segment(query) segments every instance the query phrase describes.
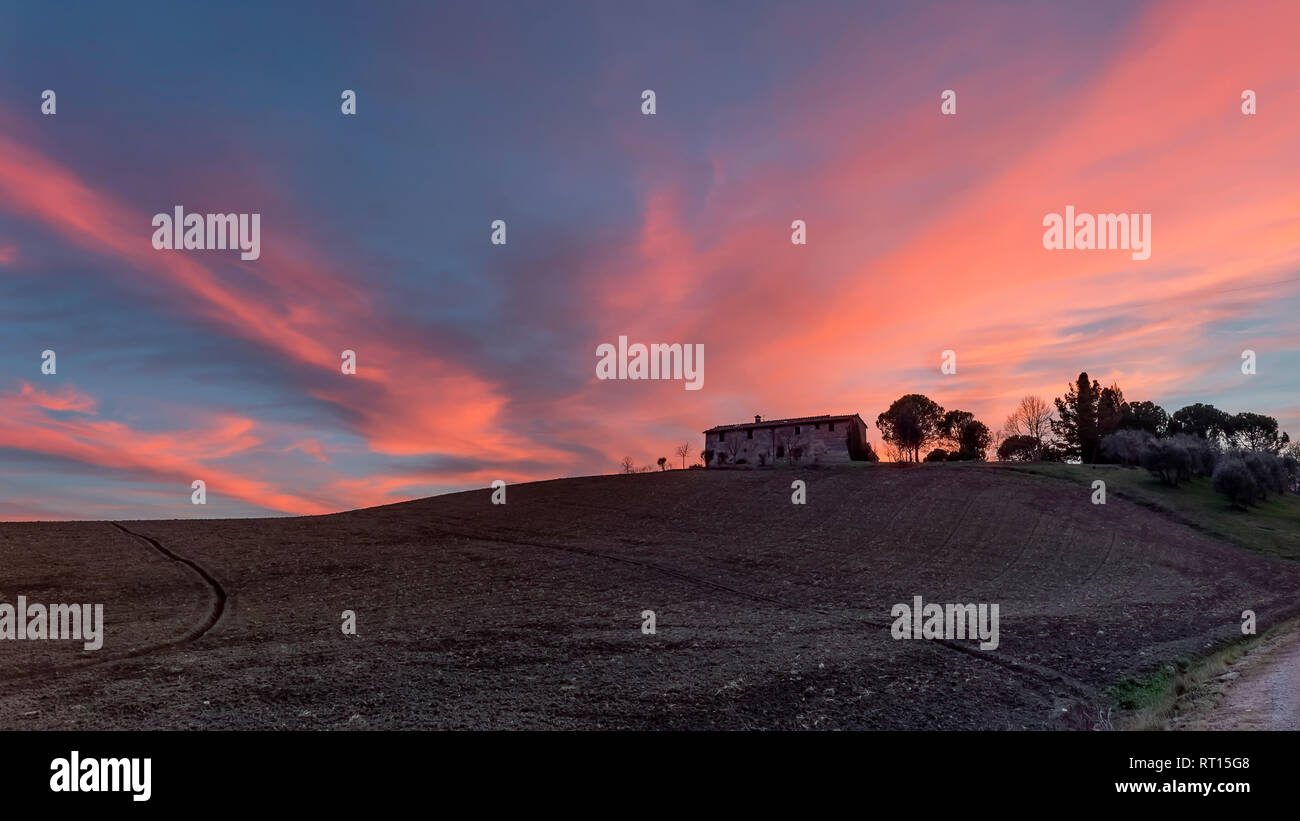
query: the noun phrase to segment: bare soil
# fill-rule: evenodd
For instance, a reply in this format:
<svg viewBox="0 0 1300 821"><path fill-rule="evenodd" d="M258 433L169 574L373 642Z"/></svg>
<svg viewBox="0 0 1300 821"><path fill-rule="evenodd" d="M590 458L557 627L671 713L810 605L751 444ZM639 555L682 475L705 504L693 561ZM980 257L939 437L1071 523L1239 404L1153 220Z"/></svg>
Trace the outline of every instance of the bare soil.
<svg viewBox="0 0 1300 821"><path fill-rule="evenodd" d="M1226 545L1119 498L1095 507L1087 487L978 465L859 466L755 471L689 471L570 479L510 486L506 505L491 505L489 489L328 516L287 519L123 522L199 568L211 579L108 523L0 524L0 600L103 601L107 626L104 649L90 653L74 642L0 641L0 728L123 728L1006 729L1085 729L1106 704L1106 685L1235 637L1244 608L1257 611L1261 632L1300 610L1300 566ZM933 603L999 603L1001 646L985 653L969 642L899 641L890 637L891 607L918 595ZM807 505L790 504L793 479L807 481ZM358 636L340 631L343 610L356 611ZM656 611L657 633L641 633L643 610ZM215 583L227 598L217 609Z"/></svg>

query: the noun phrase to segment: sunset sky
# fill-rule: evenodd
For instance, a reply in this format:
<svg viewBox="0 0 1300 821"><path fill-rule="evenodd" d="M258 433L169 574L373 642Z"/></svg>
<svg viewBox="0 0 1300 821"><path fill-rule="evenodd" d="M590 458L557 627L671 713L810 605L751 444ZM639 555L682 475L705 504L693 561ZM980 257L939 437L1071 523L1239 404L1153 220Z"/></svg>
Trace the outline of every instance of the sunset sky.
<svg viewBox="0 0 1300 821"><path fill-rule="evenodd" d="M293 11L227 3L189 12L172 3L0 5L0 520L316 514L507 482L613 472L624 455L649 465L685 440L702 450L704 428L753 418L859 412L869 424L899 395L917 391L998 427L1020 395L1059 396L1080 370L1171 411L1196 401L1276 416L1294 438L1300 431L1300 6L1294 3L846 4L303 3ZM150 218L179 204L192 212L261 213L261 259L241 262L237 251L154 251ZM704 383L596 380L596 347L623 334L632 341L704 344ZM1042 219L1071 205L1081 212L1151 213L1152 252L1045 250ZM340 114L342 89L357 91L357 116ZM190 505L192 480L207 482L208 505ZM489 243L494 219L508 222L508 245ZM794 219L807 221L808 245L790 244ZM340 373L342 350L357 351L358 374ZM940 114L942 90L957 92L957 115ZM939 373L943 350L957 352L958 374ZM42 350L57 352L57 375L41 374ZM41 115L42 90L57 92L57 114ZM657 114L641 115L642 90L657 92ZM1258 114L1242 115L1242 90L1257 92ZM1240 372L1244 349L1258 353L1258 373Z"/></svg>

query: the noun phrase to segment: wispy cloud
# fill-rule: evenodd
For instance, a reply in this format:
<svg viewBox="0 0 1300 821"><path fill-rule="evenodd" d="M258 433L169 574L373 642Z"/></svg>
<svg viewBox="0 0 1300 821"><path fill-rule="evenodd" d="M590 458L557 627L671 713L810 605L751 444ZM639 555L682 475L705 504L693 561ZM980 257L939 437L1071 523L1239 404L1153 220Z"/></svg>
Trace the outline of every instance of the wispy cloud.
<svg viewBox="0 0 1300 821"><path fill-rule="evenodd" d="M632 44L619 11L558 8L552 17L503 27L472 9L449 10L431 45L410 32L430 28L378 14L366 35L386 43L383 53L337 56L333 22L304 33L276 14L248 38L281 70L229 75L220 88L160 78L155 89L172 100L138 121L119 117L111 133L138 150L114 150L87 124L93 100L38 121L30 100L0 88L0 266L11 312L0 339L17 352L0 370L0 446L22 456L31 475L0 472L13 498L0 517L166 509L167 489L201 477L252 512L316 513L507 481L611 471L624 454L648 465L711 425L762 415L858 411L870 421L898 395L918 390L997 425L1021 394L1057 395L1081 369L1141 400L1207 401L1276 415L1298 434L1295 308L1300 305L1300 72L1292 41L1300 12L1285 4L1166 3L1004 8L935 3L895 13L829 3L815 12L756 7L745 17L704 8L686 31L669 10L645 9ZM153 250L150 217L173 206L264 212L262 259ZM705 390L594 379L595 347L623 335L641 341L705 344ZM1064 208L1153 214L1153 257L1045 251L1041 218ZM93 64L104 97L148 109L139 82L173 46L161 42L108 62L87 54L59 51L69 65ZM339 72L364 76L360 116L344 119L332 107ZM60 350L59 375L37 378L36 355L47 345ZM188 47L208 55L226 23L211 21ZM1243 347L1258 351L1262 369L1249 382L1235 369ZM635 103L647 85L660 91L660 114L642 118ZM509 219L509 245L488 244L489 220ZM24 77L35 57L22 44L5 59ZM496 44L497 63L466 72L482 44ZM958 117L938 116L940 90L958 91ZM789 244L791 220L808 222L809 245ZM1242 89L1258 91L1259 114L1240 114ZM959 373L940 375L939 355L955 349ZM342 350L357 352L357 375L339 373ZM63 503L26 489L66 487ZM289 32L312 39L287 55ZM535 37L549 26L581 37ZM220 99L211 113L184 100Z"/></svg>

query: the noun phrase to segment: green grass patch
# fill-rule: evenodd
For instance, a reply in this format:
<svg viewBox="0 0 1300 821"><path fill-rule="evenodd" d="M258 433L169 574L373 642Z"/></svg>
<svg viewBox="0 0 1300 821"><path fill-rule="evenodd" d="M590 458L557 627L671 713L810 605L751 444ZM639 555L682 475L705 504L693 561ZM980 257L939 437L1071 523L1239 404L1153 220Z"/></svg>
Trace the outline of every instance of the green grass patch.
<svg viewBox="0 0 1300 821"><path fill-rule="evenodd" d="M1048 463L1025 463L1007 466L1015 471L1070 481L1089 486L1096 478L1105 481L1108 496L1116 496L1146 507L1209 535L1268 556L1300 561L1300 494L1275 495L1244 512L1232 509L1226 499L1214 491L1208 478L1193 479L1176 487L1165 485L1144 470L1114 466L1071 465Z"/></svg>
<svg viewBox="0 0 1300 821"><path fill-rule="evenodd" d="M1175 666L1167 665L1155 672L1143 677L1129 677L1106 689L1106 694L1115 707L1126 712L1145 710L1160 702L1171 689L1177 674Z"/></svg>
<svg viewBox="0 0 1300 821"><path fill-rule="evenodd" d="M1222 675L1239 659L1266 639L1297 628L1297 620L1290 620L1260 635L1247 637L1224 644L1210 654L1202 657L1180 659L1143 676L1126 678L1104 690L1104 694L1120 713L1113 723L1116 730L1160 730L1166 728L1170 719L1190 700L1189 696L1199 693L1214 679Z"/></svg>

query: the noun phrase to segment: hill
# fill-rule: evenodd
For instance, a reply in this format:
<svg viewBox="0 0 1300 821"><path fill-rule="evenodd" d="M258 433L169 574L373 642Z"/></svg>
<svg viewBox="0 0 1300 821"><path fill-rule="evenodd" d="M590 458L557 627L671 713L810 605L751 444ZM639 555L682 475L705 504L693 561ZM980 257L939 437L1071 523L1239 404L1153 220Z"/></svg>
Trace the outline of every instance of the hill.
<svg viewBox="0 0 1300 821"><path fill-rule="evenodd" d="M1175 487L1163 484L1145 470L1108 465L1087 466L1045 463L1033 463L1006 467L1043 476L1088 484L1097 479L1106 480L1108 492L1155 510L1214 537L1237 544L1265 555L1300 561L1300 494L1272 495L1247 511L1234 510L1223 496L1215 492L1209 479L1199 478L1186 481Z"/></svg>
<svg viewBox="0 0 1300 821"><path fill-rule="evenodd" d="M0 642L0 710L15 728L774 728L988 729L1089 727L1109 704L1107 685L1238 636L1241 610L1256 610L1262 630L1299 612L1300 565L1243 550L1123 498L1092 506L1088 487L990 466L938 465L755 471L687 471L568 479L510 486L506 505L491 505L488 489L327 516L288 519L179 521L0 525L1 596L105 603L105 649L91 654L68 642ZM918 595L937 603L997 603L1001 615L999 648L981 652L970 643L893 639L891 608ZM807 481L807 504L790 503L794 478ZM341 634L343 610L356 612L357 636ZM646 609L656 613L657 633L640 630Z"/></svg>

